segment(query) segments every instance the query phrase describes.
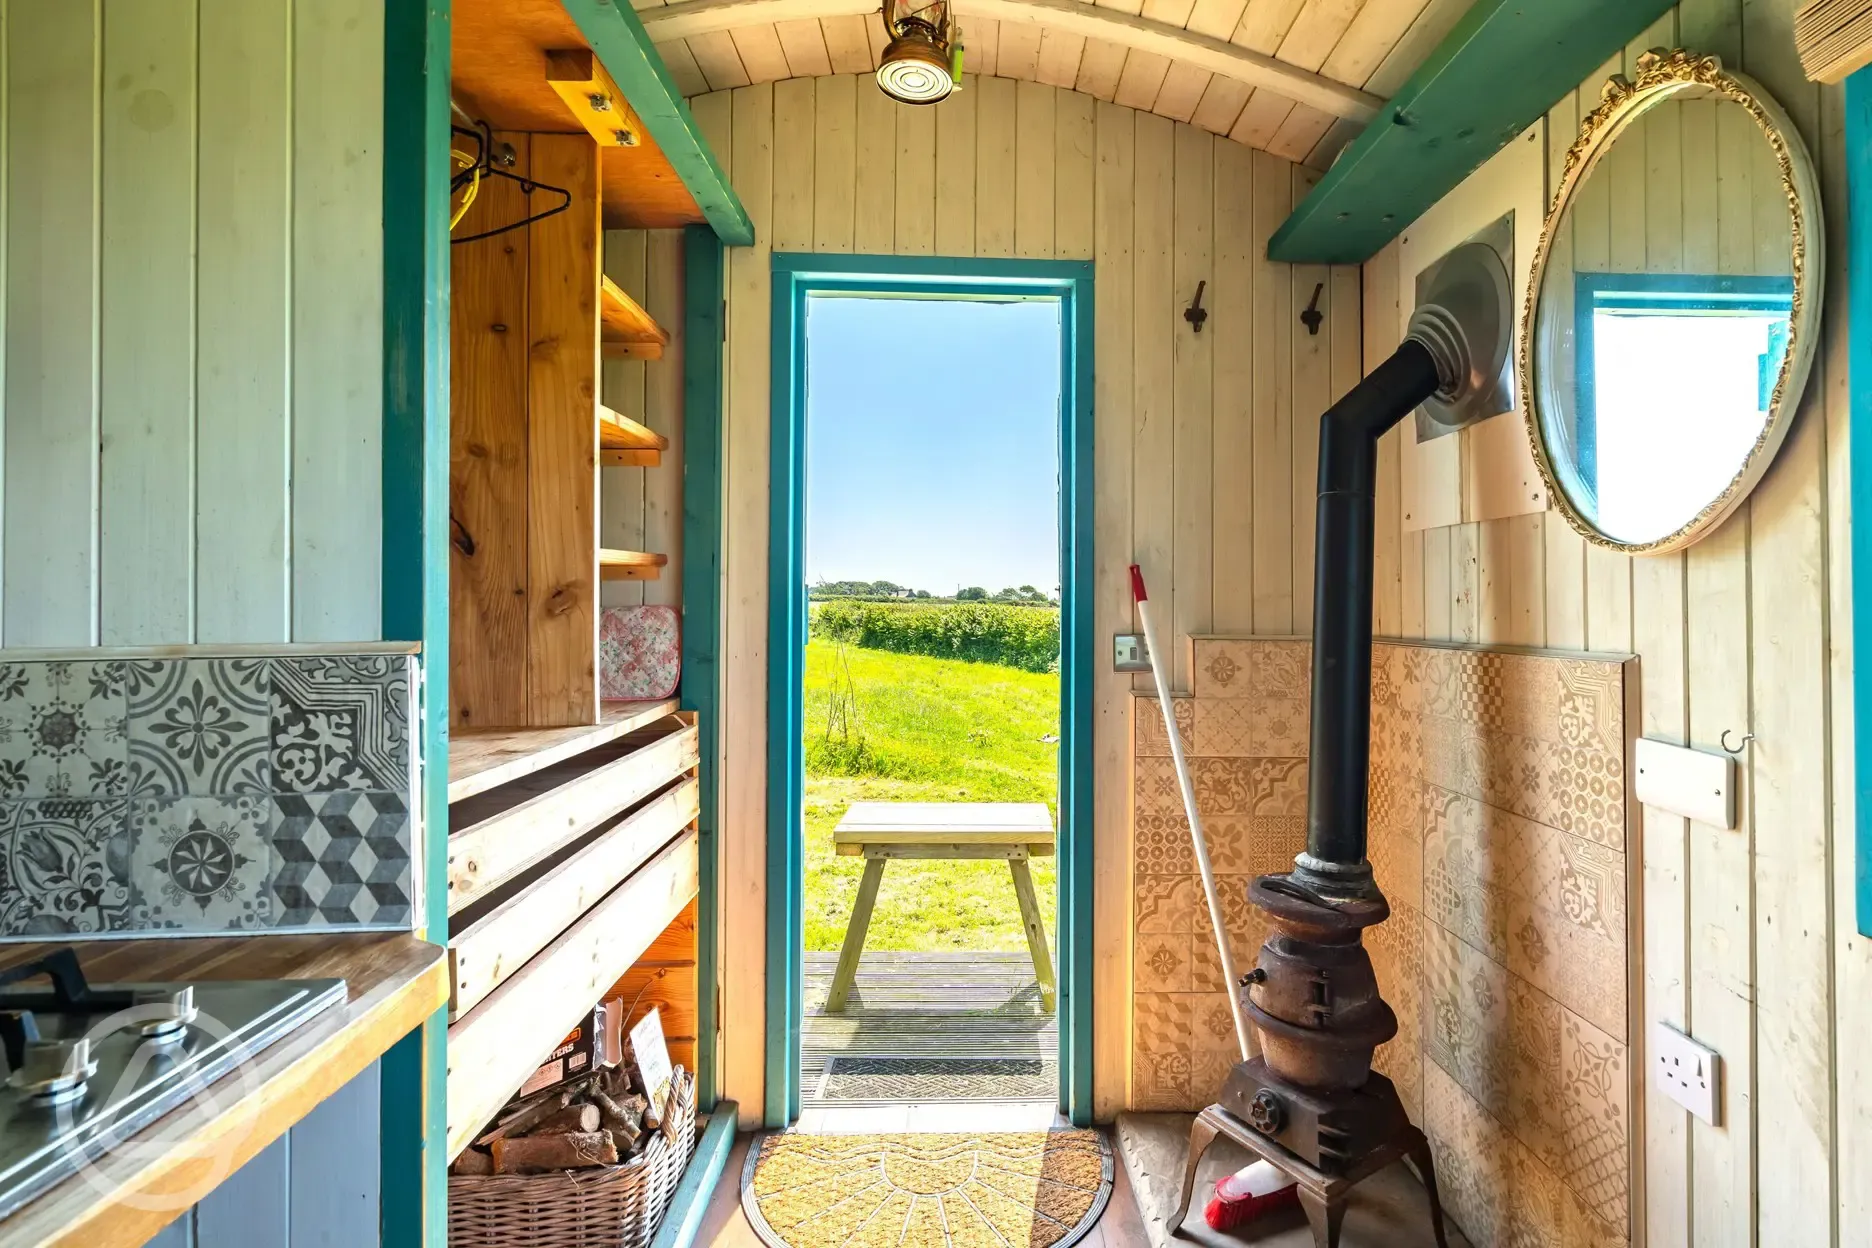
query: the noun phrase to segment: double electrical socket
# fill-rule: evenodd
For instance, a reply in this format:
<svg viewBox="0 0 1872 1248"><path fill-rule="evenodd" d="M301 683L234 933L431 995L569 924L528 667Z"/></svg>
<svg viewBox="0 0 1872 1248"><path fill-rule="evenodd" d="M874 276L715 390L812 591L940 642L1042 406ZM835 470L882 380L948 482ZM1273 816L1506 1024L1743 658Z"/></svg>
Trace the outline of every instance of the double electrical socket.
<svg viewBox="0 0 1872 1248"><path fill-rule="evenodd" d="M1653 1024L1652 1043L1654 1075L1658 1088L1693 1114L1712 1125L1719 1125L1721 1059L1717 1053L1667 1024L1660 1022Z"/></svg>

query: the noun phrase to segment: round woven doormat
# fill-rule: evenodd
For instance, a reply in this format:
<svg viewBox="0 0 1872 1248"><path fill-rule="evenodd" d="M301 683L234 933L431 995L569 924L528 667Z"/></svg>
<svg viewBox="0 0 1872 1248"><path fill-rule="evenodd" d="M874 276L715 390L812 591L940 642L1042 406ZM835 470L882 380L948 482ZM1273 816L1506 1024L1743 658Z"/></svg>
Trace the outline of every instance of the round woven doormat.
<svg viewBox="0 0 1872 1248"><path fill-rule="evenodd" d="M742 1178L742 1206L761 1239L773 1248L1065 1248L1086 1235L1104 1209L1112 1188L1113 1159L1105 1138L1097 1131L976 1134L768 1134L749 1154Z"/></svg>

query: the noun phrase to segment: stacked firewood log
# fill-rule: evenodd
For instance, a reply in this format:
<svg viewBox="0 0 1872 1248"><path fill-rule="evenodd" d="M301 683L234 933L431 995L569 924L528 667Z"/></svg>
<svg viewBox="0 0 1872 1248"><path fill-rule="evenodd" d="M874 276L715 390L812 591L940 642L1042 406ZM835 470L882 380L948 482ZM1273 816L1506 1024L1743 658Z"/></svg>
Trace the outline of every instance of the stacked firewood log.
<svg viewBox="0 0 1872 1248"><path fill-rule="evenodd" d="M640 1153L663 1124L659 1109L631 1076L632 1064L628 1062L510 1102L496 1118L495 1124L452 1162L451 1174L471 1176L529 1174L621 1164ZM688 1074L676 1066L668 1104L673 1106Z"/></svg>

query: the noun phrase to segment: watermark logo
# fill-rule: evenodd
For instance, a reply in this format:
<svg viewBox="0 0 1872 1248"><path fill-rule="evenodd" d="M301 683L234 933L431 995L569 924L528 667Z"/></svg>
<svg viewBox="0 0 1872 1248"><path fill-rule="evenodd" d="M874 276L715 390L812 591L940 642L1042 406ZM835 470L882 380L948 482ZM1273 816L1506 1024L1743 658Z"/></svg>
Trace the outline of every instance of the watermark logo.
<svg viewBox="0 0 1872 1248"><path fill-rule="evenodd" d="M81 1126L79 1111L86 1106L121 1104L149 1081L169 1075L168 1106L157 1119L126 1131L122 1117L71 1140L78 1172L93 1190L125 1208L175 1214L193 1206L233 1174L251 1128L222 1132L181 1131L163 1126L180 1110L189 1109L191 1122L218 1116L259 1091L260 1080L249 1059L210 1082L199 1065L189 1061L189 1052L220 1051L235 1047L233 1030L205 1011L199 1011L177 1041L143 1037L108 1088L95 1076L86 1096L53 1108L59 1135L68 1136ZM86 1034L95 1054L110 1040L174 1021L173 1010L160 1004L138 1004L98 1020ZM124 1182L159 1161L166 1162L169 1177L147 1189Z"/></svg>

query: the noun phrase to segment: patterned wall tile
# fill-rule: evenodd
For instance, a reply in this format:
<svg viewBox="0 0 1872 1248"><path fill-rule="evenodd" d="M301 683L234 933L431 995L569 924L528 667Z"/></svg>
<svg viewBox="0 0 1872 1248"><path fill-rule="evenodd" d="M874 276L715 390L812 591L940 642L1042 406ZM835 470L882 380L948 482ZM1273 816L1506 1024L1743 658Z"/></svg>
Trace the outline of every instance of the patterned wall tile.
<svg viewBox="0 0 1872 1248"><path fill-rule="evenodd" d="M1134 882L1134 923L1137 931L1145 932L1186 934L1192 930L1195 907L1200 904L1200 882L1194 875L1138 875Z"/></svg>
<svg viewBox="0 0 1872 1248"><path fill-rule="evenodd" d="M364 655L274 659L271 693L272 720L272 763L276 792L314 793L348 789L385 791L401 788L409 772L409 665L391 656Z"/></svg>
<svg viewBox="0 0 1872 1248"><path fill-rule="evenodd" d="M1450 1205L1478 1244L1580 1246L1622 1243L1630 1127L1624 1027L1624 674L1620 664L1388 642L1374 648L1370 857L1394 915L1366 938L1381 987L1399 1018L1399 1034L1374 1061L1433 1136ZM1304 844L1310 647L1303 641L1196 639L1191 720L1195 779L1237 962L1251 965L1266 927L1245 896L1254 874L1286 870ZM1155 785L1161 800L1140 796L1136 906L1139 933L1182 937L1186 957L1167 984L1188 983L1190 991L1139 992L1134 1108L1192 1108L1207 1102L1233 1062L1231 1037L1205 1039L1202 1001L1211 1000L1226 1024L1228 1002L1172 776L1140 768L1140 791Z"/></svg>
<svg viewBox="0 0 1872 1248"><path fill-rule="evenodd" d="M270 714L271 663L267 660L135 660L126 662L130 787L137 796L232 794L264 794L271 791Z"/></svg>
<svg viewBox="0 0 1872 1248"><path fill-rule="evenodd" d="M1247 757L1254 753L1251 747L1253 733L1252 712L1259 704L1253 700L1236 698L1195 698L1195 753L1212 757Z"/></svg>
<svg viewBox="0 0 1872 1248"><path fill-rule="evenodd" d="M129 791L124 665L121 661L85 662L0 662L0 798L71 797L116 797Z"/></svg>
<svg viewBox="0 0 1872 1248"><path fill-rule="evenodd" d="M1377 883L1394 907L1401 904L1417 908L1423 905L1423 783L1397 769L1376 766L1371 771L1368 798L1367 857L1372 866Z"/></svg>
<svg viewBox="0 0 1872 1248"><path fill-rule="evenodd" d="M1439 1069L1426 1069L1426 1130L1435 1153L1440 1191L1450 1214L1477 1248L1610 1248L1628 1243L1623 1221L1613 1221L1586 1205L1550 1170Z"/></svg>
<svg viewBox="0 0 1872 1248"><path fill-rule="evenodd" d="M417 787L409 717L414 657L373 653L278 657L154 657L85 662L23 660L0 664L0 939L28 939L52 933L99 935L151 930L197 932L294 928L339 923L388 928L410 926L414 885L411 797Z"/></svg>
<svg viewBox="0 0 1872 1248"><path fill-rule="evenodd" d="M1302 698L1262 698L1251 701L1249 753L1257 757L1305 757L1309 752L1310 712L1310 699Z"/></svg>
<svg viewBox="0 0 1872 1248"><path fill-rule="evenodd" d="M1398 1017L1399 1031L1393 1040L1378 1048L1373 1067L1393 1081L1412 1119L1421 1123L1423 1110L1422 987L1424 920L1415 907L1394 903L1390 919L1367 932L1366 943L1382 995Z"/></svg>
<svg viewBox="0 0 1872 1248"><path fill-rule="evenodd" d="M131 868L143 898L133 927L191 931L246 930L273 926L274 910L268 881L272 873L272 852L267 833L268 799L255 795L187 796L135 798L130 802Z"/></svg>
<svg viewBox="0 0 1872 1248"><path fill-rule="evenodd" d="M412 864L409 851L410 817L404 794L346 792L323 795L279 795L273 801L268 826L276 868L269 883L286 925L403 924L411 919Z"/></svg>
<svg viewBox="0 0 1872 1248"><path fill-rule="evenodd" d="M1311 643L1303 640L1276 640L1260 639L1251 643L1249 653L1255 697L1304 701L1311 696Z"/></svg>
<svg viewBox="0 0 1872 1248"><path fill-rule="evenodd" d="M1620 1226L1625 1221L1629 1128L1626 1047L1432 922L1425 927L1429 1029L1425 1048L1433 1063L1453 1078L1577 1195Z"/></svg>
<svg viewBox="0 0 1872 1248"><path fill-rule="evenodd" d="M1137 757L1169 758L1171 751L1159 704L1154 695L1133 697L1135 753ZM1195 724L1196 700L1188 697L1173 697L1172 707L1186 756L1196 751Z"/></svg>
<svg viewBox="0 0 1872 1248"><path fill-rule="evenodd" d="M1198 697L1236 698L1246 696L1253 686L1250 674L1250 656L1254 643L1244 639L1222 638L1194 638L1193 645L1192 691Z"/></svg>
<svg viewBox="0 0 1872 1248"><path fill-rule="evenodd" d="M1193 993L1134 993L1134 1013L1133 1108L1141 1110L1183 1110L1194 1104L1191 1084L1193 1043L1191 1004Z"/></svg>
<svg viewBox="0 0 1872 1248"><path fill-rule="evenodd" d="M1134 940L1134 988L1140 992L1182 992L1190 990L1190 938L1187 933L1151 933L1139 932Z"/></svg>
<svg viewBox="0 0 1872 1248"><path fill-rule="evenodd" d="M131 873L130 839L124 799L42 798L0 802L0 935L31 938L64 933L102 933L129 928L140 896Z"/></svg>
<svg viewBox="0 0 1872 1248"><path fill-rule="evenodd" d="M1431 787L1426 790L1424 885L1427 908L1435 920L1603 1029L1623 1039L1626 1026L1626 878L1623 857L1596 842L1582 840L1467 797Z"/></svg>

